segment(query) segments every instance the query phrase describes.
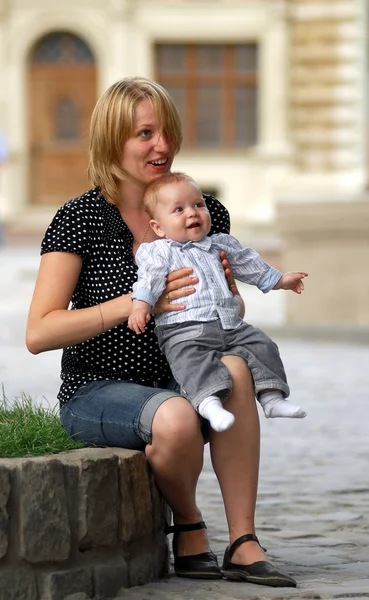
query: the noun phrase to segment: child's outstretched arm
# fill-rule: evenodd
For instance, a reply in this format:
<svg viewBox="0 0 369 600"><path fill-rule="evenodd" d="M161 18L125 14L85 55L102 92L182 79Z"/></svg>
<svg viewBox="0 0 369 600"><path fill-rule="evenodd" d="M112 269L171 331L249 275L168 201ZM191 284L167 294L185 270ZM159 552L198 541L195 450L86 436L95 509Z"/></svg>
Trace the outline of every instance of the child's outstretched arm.
<svg viewBox="0 0 369 600"><path fill-rule="evenodd" d="M131 314L128 319L128 327L133 330L137 334L145 331L145 325L149 322L151 317L150 310L151 309L150 304L142 300L134 299L132 302L132 310Z"/></svg>
<svg viewBox="0 0 369 600"><path fill-rule="evenodd" d="M301 294L304 289L304 285L302 280L309 275L305 272L288 272L284 273L277 283L273 288L275 290L281 289L286 290L291 290L296 293Z"/></svg>

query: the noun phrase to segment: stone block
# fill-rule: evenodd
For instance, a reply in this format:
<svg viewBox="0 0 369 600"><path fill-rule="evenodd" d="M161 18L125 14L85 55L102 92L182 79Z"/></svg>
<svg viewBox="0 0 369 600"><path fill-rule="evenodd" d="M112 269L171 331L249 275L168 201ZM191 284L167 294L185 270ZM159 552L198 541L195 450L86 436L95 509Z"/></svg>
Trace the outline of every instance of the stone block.
<svg viewBox="0 0 369 600"><path fill-rule="evenodd" d="M156 554L153 552L146 552L140 553L130 559L128 564L129 582L130 587L142 585L153 581L155 578L157 568L156 561Z"/></svg>
<svg viewBox="0 0 369 600"><path fill-rule="evenodd" d="M46 574L41 583L43 600L65 600L70 596L81 594L85 594L88 598L92 597L93 590L92 585L92 576L91 569L87 568L80 568L80 569L57 571Z"/></svg>
<svg viewBox="0 0 369 600"><path fill-rule="evenodd" d="M170 564L170 560L169 543L167 537L163 532L157 535L155 542L155 547L154 570L154 579L160 579L165 577L168 575Z"/></svg>
<svg viewBox="0 0 369 600"><path fill-rule="evenodd" d="M121 537L122 541L130 541L152 533L153 529L152 503L149 479L146 466L146 460L145 455L141 452L134 452L125 456L120 454L119 464L120 476L120 491L122 500L121 511Z"/></svg>
<svg viewBox="0 0 369 600"><path fill-rule="evenodd" d="M125 588L129 587L128 568L126 562L123 558L118 558L111 562L106 561L94 567L93 573L94 585L94 594L99 597L106 598L116 596L121 588Z"/></svg>
<svg viewBox="0 0 369 600"><path fill-rule="evenodd" d="M78 498L79 488L80 464L74 464L63 460L64 478L64 483L67 499L67 509L69 517L69 521L71 532L71 542L72 552L78 550L77 540L78 526ZM70 557L72 559L72 553Z"/></svg>
<svg viewBox="0 0 369 600"><path fill-rule="evenodd" d="M5 571L1 571L0 580L0 600L38 600L37 590L35 576L30 570L21 568L18 569L14 567Z"/></svg>
<svg viewBox="0 0 369 600"><path fill-rule="evenodd" d="M7 505L9 498L11 486L10 483L10 472L8 468L4 465L0 465L0 559L6 555L8 547L9 523L9 517L7 509Z"/></svg>
<svg viewBox="0 0 369 600"><path fill-rule="evenodd" d="M71 547L71 536L67 506L67 498L64 486L64 478L63 465L58 459L40 460L36 459L23 461L20 468L19 505L19 527L20 545L19 552L21 557L32 563L65 561L68 557Z"/></svg>
<svg viewBox="0 0 369 600"><path fill-rule="evenodd" d="M112 454L107 458L103 456L90 459L83 459L80 476L79 491L78 526L78 541L80 549L87 549L102 546L114 546L117 542L119 509L118 460L116 456Z"/></svg>

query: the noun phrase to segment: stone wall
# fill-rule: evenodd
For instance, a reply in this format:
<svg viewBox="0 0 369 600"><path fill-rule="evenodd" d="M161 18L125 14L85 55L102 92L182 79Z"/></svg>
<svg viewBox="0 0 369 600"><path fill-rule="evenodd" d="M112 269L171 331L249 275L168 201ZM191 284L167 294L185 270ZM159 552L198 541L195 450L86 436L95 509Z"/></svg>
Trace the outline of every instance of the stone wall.
<svg viewBox="0 0 369 600"><path fill-rule="evenodd" d="M165 575L168 570L168 543L163 531L164 521L170 517L169 509L158 492L143 453L119 448L86 449L45 457L0 460L0 600L66 600L76 594L84 598L108 598L117 594L120 588L143 584Z"/></svg>
<svg viewBox="0 0 369 600"><path fill-rule="evenodd" d="M285 179L276 204L275 223L281 242L281 263L283 271L302 270L310 273L301 298L289 292L285 295L287 324L307 328L353 331L355 335L360 328L369 326L368 286L364 275L369 255L368 228L369 223L368 196L366 190L367 166L366 162L367 122L365 66L366 39L365 3L361 0L289 0L290 38L289 98L290 138L294 150L290 176Z"/></svg>
<svg viewBox="0 0 369 600"><path fill-rule="evenodd" d="M369 261L369 199L365 197L347 202L325 202L280 204L277 216L277 226L283 240L283 270L303 270L309 273L304 293L300 296L287 291L286 300L287 322L292 325L317 326L328 326L353 329L365 327L369 331L369 280L366 274Z"/></svg>
<svg viewBox="0 0 369 600"><path fill-rule="evenodd" d="M290 101L290 132L294 150L294 161L296 169L300 172L318 173L351 172L362 168L363 150L366 140L362 130L363 124L363 115L362 104L364 91L362 82L363 72L363 17L360 0L289 0L290 26L290 42L291 46L289 79Z"/></svg>

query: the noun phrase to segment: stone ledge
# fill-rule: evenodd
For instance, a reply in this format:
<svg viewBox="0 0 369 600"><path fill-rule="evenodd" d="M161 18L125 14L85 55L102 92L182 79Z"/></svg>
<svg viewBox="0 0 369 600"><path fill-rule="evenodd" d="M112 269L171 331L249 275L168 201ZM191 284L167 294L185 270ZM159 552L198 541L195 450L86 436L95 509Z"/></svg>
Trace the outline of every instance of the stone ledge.
<svg viewBox="0 0 369 600"><path fill-rule="evenodd" d="M271 338L280 340L287 339L310 341L328 342L347 343L359 345L369 345L369 327L342 326L316 325L294 325L272 326L266 325L262 328Z"/></svg>
<svg viewBox="0 0 369 600"><path fill-rule="evenodd" d="M348 197L342 197L341 201L325 200L316 200L307 202L300 200L294 201L279 201L277 208L277 230L286 244L291 240L301 241L302 237L306 237L310 240L325 239L329 236L344 238L349 238L361 236L367 240L369 219L369 203L366 197L355 199Z"/></svg>
<svg viewBox="0 0 369 600"><path fill-rule="evenodd" d="M170 512L157 488L143 453L119 448L103 448L78 450L51 456L16 459L0 459L0 600L62 600L71 595L84 595L88 598L115 596L121 588L144 584L164 576L168 571L168 544L164 531L164 522L170 518Z"/></svg>

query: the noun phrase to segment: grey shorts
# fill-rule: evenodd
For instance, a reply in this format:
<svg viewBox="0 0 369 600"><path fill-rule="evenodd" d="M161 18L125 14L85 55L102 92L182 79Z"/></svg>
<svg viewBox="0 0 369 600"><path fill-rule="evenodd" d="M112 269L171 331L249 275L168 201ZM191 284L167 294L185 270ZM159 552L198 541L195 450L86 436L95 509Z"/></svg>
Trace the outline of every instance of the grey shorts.
<svg viewBox="0 0 369 600"><path fill-rule="evenodd" d="M219 320L207 322L188 322L174 325L158 326L156 330L160 348L166 356L176 380L180 386L181 393L189 398L196 410L203 399L211 395L217 395L223 401L228 397L232 388L232 381L229 371L221 360L223 356L230 355L239 356L245 360L253 377L255 396L267 389L280 389L286 398L289 394L289 388L287 383L286 376L277 345L262 331L246 323L242 323L237 329L224 330Z"/></svg>

